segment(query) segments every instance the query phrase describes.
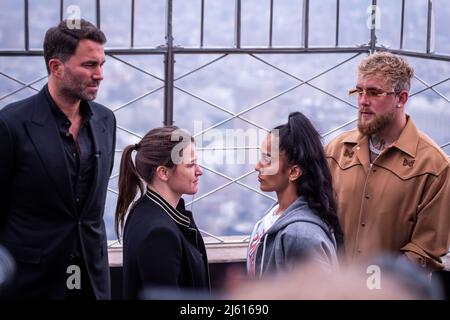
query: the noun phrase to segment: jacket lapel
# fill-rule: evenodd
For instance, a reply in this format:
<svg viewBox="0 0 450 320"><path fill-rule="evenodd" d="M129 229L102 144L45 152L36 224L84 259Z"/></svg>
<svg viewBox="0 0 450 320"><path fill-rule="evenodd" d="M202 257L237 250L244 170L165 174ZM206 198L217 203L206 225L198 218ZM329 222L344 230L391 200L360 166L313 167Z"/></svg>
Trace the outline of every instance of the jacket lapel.
<svg viewBox="0 0 450 320"><path fill-rule="evenodd" d="M45 169L56 187L57 191L72 213L76 215L76 208L71 185L71 181L66 160L65 153L55 120L51 113L50 107L47 99L43 88L37 96L31 121L25 123L25 126Z"/></svg>
<svg viewBox="0 0 450 320"><path fill-rule="evenodd" d="M90 129L92 133L94 148L94 159L95 171L93 181L91 186L89 192L87 200L84 205L81 215L85 214L86 210L89 208L99 186L101 174L103 166L103 157L107 156L101 153L106 151L103 145L104 140L105 142L104 135L106 130L103 119L98 119L95 115L95 107L91 106L93 115L89 123Z"/></svg>

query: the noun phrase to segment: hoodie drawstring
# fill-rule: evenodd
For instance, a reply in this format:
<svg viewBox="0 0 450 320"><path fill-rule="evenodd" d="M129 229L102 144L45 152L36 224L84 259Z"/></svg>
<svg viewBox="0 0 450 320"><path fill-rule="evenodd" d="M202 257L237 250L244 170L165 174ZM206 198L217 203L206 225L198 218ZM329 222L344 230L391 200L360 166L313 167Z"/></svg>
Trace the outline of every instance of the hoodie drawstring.
<svg viewBox="0 0 450 320"><path fill-rule="evenodd" d="M264 236L263 247L261 263L260 270L259 278L261 278L262 277L264 261L266 245L267 235L268 235L267 232Z"/></svg>

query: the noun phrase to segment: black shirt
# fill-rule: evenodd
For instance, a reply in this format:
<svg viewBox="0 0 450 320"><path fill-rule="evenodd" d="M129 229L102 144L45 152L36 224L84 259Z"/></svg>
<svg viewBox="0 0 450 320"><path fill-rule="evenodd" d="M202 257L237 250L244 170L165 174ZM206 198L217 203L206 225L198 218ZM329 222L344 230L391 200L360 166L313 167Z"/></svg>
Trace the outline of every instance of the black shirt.
<svg viewBox="0 0 450 320"><path fill-rule="evenodd" d="M77 214L80 215L91 188L94 178L95 164L94 157L95 153L93 137L89 123L92 116L92 111L89 104L85 101L80 101L80 111L82 118L82 123L78 133L77 140L70 134L69 129L72 123L57 105L52 98L46 85L45 91L58 128L65 152L67 163L72 185L72 189L77 208Z"/></svg>

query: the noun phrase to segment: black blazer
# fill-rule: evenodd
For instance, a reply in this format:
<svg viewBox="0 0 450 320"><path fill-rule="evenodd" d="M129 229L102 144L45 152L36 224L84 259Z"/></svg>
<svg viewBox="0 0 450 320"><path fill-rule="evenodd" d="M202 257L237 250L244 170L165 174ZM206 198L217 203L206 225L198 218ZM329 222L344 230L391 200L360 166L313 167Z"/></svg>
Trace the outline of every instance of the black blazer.
<svg viewBox="0 0 450 320"><path fill-rule="evenodd" d="M112 111L101 105L90 102L93 114L89 123L93 136L96 160L93 185L82 211L78 217L62 141L43 88L39 93L26 99L9 105L0 110L0 243L11 252L17 263L17 270L10 298L42 298L57 299L64 298L67 289L66 282L68 278L67 267L74 259L74 252L79 237L83 256L95 295L99 299L110 299L110 282L107 252L107 242L103 215L109 177L113 166L115 143L115 118Z"/></svg>
<svg viewBox="0 0 450 320"><path fill-rule="evenodd" d="M198 290L199 294L209 293L209 275L207 257L203 240L190 211L185 210L183 198L181 199L176 209L172 207L160 196L149 189L146 194L140 199L131 211L125 224L123 250L123 277L124 299L146 298L142 294L142 289L162 288L174 291L175 295L185 289Z"/></svg>

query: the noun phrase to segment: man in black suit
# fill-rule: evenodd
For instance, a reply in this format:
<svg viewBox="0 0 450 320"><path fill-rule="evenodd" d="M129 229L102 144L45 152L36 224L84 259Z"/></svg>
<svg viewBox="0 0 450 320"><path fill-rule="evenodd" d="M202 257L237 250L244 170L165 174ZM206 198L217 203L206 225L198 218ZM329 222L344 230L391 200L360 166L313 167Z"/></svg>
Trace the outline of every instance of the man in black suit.
<svg viewBox="0 0 450 320"><path fill-rule="evenodd" d="M105 227L103 217L108 181L113 165L115 145L115 117L109 109L91 101L96 97L100 82L103 78L102 69L105 59L104 48L105 34L90 23L82 19L74 21L64 21L47 31L44 42L44 56L49 75L48 82L38 94L11 104L0 110L0 242L12 253L17 265L17 271L12 287L6 298L69 299L73 298L110 299L110 281Z"/></svg>

